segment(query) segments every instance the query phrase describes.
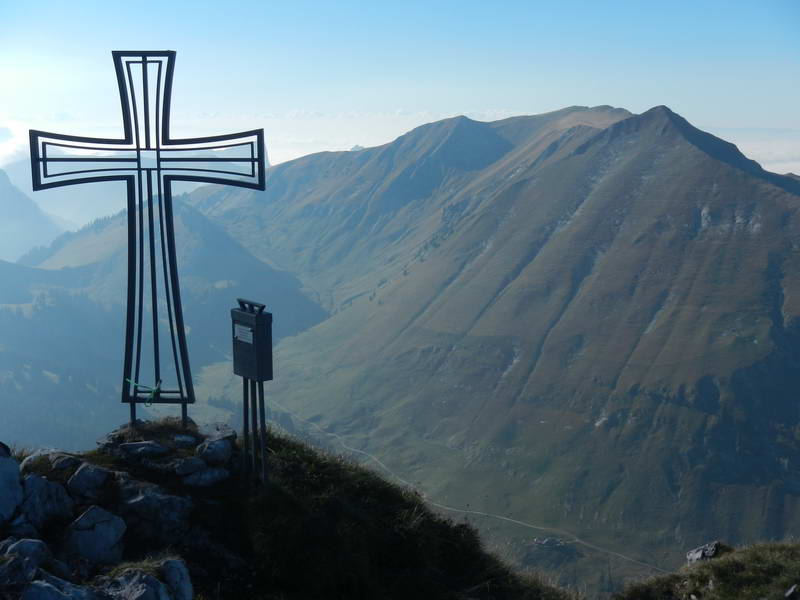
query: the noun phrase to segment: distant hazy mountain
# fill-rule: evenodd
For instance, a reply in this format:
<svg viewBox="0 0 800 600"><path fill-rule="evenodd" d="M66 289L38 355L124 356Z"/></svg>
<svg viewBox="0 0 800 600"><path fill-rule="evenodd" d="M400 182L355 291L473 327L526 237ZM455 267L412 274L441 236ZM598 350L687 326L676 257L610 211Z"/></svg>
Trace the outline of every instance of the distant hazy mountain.
<svg viewBox="0 0 800 600"><path fill-rule="evenodd" d="M122 325L119 310L110 310L89 299L85 291L90 284L92 273L87 268L46 271L0 261L0 406L0 437L14 443L40 445L60 445L76 449L102 433L104 427L124 420L120 407L117 377L120 367Z"/></svg>
<svg viewBox="0 0 800 600"><path fill-rule="evenodd" d="M18 266L0 262L0 409L0 439L29 443L84 447L112 426L120 424L128 415L119 400L125 312L126 268L126 216L123 212L58 238L49 248L28 253ZM295 334L319 322L326 314L303 294L296 279L257 260L207 218L176 200L176 237L189 350L195 376L207 365L230 357L230 311L239 296L267 303L277 314L273 328L276 339Z"/></svg>
<svg viewBox="0 0 800 600"><path fill-rule="evenodd" d="M29 198L13 185L4 171L0 170L0 260L12 261L16 260L25 252L36 246L47 244L63 231L53 218L46 214Z"/></svg>
<svg viewBox="0 0 800 600"><path fill-rule="evenodd" d="M29 159L25 158L9 163L4 167L13 185L26 193L44 210L52 217L55 216L62 228L74 230L96 219L114 214L126 208L126 198L124 182L101 182L60 187L33 192ZM197 184L176 181L173 185L173 194L176 195L196 189Z"/></svg>
<svg viewBox="0 0 800 600"><path fill-rule="evenodd" d="M260 257L297 275L333 314L325 323L280 344L274 394L296 413L336 432L350 445L369 452L446 503L572 531L587 541L666 568L680 563L680 550L718 537L736 543L787 535L800 527L800 440L796 391L800 386L800 181L766 172L728 143L698 130L663 106L637 116L615 108L573 109L482 124L462 117L422 126L384 146L359 151L315 154L271 168L265 194L209 187L194 191L190 201ZM563 579L590 576L595 586L633 572L637 565L578 545L545 557L531 541L536 532L486 519L481 525L508 540L519 561L552 566Z"/></svg>

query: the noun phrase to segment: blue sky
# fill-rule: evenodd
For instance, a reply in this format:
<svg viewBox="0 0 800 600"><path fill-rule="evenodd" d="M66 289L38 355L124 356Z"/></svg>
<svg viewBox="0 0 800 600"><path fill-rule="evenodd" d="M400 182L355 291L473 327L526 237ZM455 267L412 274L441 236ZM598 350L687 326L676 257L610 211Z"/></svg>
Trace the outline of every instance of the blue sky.
<svg viewBox="0 0 800 600"><path fill-rule="evenodd" d="M279 162L315 151L383 144L419 124L460 113L485 121L517 114L535 114L572 105L608 104L639 112L664 103L696 125L724 137L773 170L800 172L800 1L718 2L714 1L460 2L175 2L27 2L4 0L0 7L0 165L24 146L27 127L87 135L119 135L119 106L110 51L116 49L172 49L178 51L173 102L174 135L211 134L264 126L272 162Z"/></svg>

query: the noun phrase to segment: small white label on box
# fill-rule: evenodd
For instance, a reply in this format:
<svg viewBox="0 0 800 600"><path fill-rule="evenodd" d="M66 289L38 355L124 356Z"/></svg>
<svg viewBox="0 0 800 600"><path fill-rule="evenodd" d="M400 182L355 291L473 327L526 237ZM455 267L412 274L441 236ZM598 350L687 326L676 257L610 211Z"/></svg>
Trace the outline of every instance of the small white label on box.
<svg viewBox="0 0 800 600"><path fill-rule="evenodd" d="M246 343L251 344L253 343L253 334L252 329L238 324L234 324L234 338Z"/></svg>

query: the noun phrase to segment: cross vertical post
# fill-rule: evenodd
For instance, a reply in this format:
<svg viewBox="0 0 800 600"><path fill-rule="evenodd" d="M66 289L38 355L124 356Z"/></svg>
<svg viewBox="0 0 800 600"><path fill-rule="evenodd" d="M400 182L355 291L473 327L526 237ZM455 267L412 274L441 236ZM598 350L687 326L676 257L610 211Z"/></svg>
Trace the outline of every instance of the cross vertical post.
<svg viewBox="0 0 800 600"><path fill-rule="evenodd" d="M174 226L172 183L178 181L227 185L261 190L265 188L264 129L207 137L172 139L170 132L171 96L176 52L172 51L113 51L113 57L122 111L123 137L118 139L82 137L30 130L31 165L33 190L106 181L125 181L127 196L128 248L125 348L121 392L122 402L130 404L131 426L136 422L136 403L181 403L182 424L187 425L187 405L195 402L180 292ZM147 364L142 352L152 354L152 364ZM170 351L162 354L162 346Z"/></svg>

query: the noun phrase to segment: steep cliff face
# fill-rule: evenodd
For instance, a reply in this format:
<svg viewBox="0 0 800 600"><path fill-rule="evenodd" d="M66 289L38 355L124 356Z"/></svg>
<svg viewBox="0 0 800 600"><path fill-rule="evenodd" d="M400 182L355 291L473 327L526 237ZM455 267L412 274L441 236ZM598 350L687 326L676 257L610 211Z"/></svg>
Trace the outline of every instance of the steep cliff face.
<svg viewBox="0 0 800 600"><path fill-rule="evenodd" d="M279 347L274 395L290 410L344 437L348 444L380 456L392 469L449 503L571 531L608 548L615 548L663 566L677 564L677 549L719 536L737 542L781 536L799 526L800 458L796 403L800 275L797 246L799 189L795 179L765 172L732 145L698 130L664 106L636 115L601 107L484 124L459 118L419 128L388 145L353 153L322 153L272 168L264 194L231 193L208 187L193 194L192 203L223 225L259 257L293 271L332 310L330 319ZM453 159L454 147L476 156L475 160ZM520 529L510 534L523 546L529 534Z"/></svg>

